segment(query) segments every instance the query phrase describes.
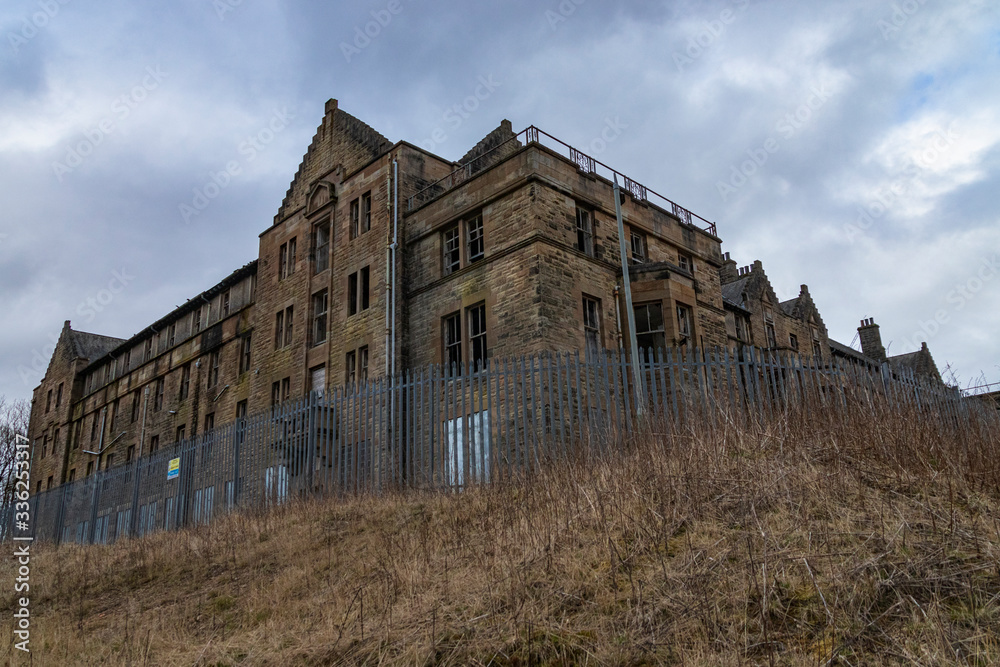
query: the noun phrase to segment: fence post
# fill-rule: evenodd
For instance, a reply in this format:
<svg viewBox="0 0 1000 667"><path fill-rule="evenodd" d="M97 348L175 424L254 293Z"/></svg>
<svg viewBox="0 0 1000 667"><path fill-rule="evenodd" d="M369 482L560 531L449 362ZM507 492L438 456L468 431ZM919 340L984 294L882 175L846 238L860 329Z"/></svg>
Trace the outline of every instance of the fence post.
<svg viewBox="0 0 1000 667"><path fill-rule="evenodd" d="M235 507L239 504L240 488L240 453L242 442L245 432L246 417L237 418L233 431L233 470L232 493L231 506Z"/></svg>
<svg viewBox="0 0 1000 667"><path fill-rule="evenodd" d="M317 434L318 422L316 418L318 400L318 392L312 391L309 395L306 408L307 414L307 446L308 450L306 458L306 464L308 467L308 471L306 475L306 484L311 494L314 490L314 477Z"/></svg>
<svg viewBox="0 0 1000 667"><path fill-rule="evenodd" d="M132 501L128 531L129 536L133 537L137 534L136 526L138 519L138 504L141 476L141 472L140 459L135 458L132 463L134 468Z"/></svg>
<svg viewBox="0 0 1000 667"><path fill-rule="evenodd" d="M102 471L98 470L93 476L94 483L94 487L89 528L88 528L86 537L86 543L93 544L94 540L100 494Z"/></svg>
<svg viewBox="0 0 1000 667"><path fill-rule="evenodd" d="M73 485L71 484L63 484L60 496L60 502L57 514L56 528L54 541L57 546L62 542L62 531L66 505L67 489Z"/></svg>

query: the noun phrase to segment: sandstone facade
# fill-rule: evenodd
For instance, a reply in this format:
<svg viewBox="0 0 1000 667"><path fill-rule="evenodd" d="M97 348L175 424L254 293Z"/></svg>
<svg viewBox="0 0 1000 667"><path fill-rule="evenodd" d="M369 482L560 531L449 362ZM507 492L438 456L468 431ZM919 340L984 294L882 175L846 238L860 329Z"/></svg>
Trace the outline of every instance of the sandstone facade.
<svg viewBox="0 0 1000 667"><path fill-rule="evenodd" d="M582 356L629 345L613 183L596 171L594 159L570 149L569 154L543 143L534 127L517 136L506 120L456 163L404 142L393 143L331 101L273 222L261 233L258 258L127 340L74 331L67 321L43 382L35 390L30 430L35 492L71 481L310 392L430 364L473 363L543 351L578 351ZM684 208L654 204L643 187L625 178L622 209L638 339L643 346L702 348L754 346L801 353L827 363L836 350L805 285L797 299L779 303L759 261L741 271L723 252L713 225L697 226Z"/></svg>

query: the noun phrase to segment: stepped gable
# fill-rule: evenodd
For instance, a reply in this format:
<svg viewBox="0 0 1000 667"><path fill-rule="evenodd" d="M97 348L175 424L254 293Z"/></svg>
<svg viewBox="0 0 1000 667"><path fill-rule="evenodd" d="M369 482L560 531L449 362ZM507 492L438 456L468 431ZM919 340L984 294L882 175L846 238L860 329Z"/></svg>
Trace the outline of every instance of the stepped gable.
<svg viewBox="0 0 1000 667"><path fill-rule="evenodd" d="M484 137L480 142L463 156L459 163L463 166L469 165L472 173L476 173L490 167L508 157L522 148L521 142L515 140L517 135L513 131L511 121L504 119L497 128Z"/></svg>
<svg viewBox="0 0 1000 667"><path fill-rule="evenodd" d="M811 297L807 285L803 284L800 288L800 292L799 296L780 303L779 306L786 315L800 320L805 322L809 322L811 318L814 323L823 330L826 331L825 325L814 302Z"/></svg>
<svg viewBox="0 0 1000 667"><path fill-rule="evenodd" d="M339 109L337 99L331 99L326 102L325 115L304 156L274 219L275 225L304 205L311 186L319 178L335 170L341 171L337 180L356 171L390 149L393 145L389 140L364 122Z"/></svg>
<svg viewBox="0 0 1000 667"><path fill-rule="evenodd" d="M887 361L890 367L895 371L908 370L916 376L941 382L941 377L926 342L923 342L920 350L911 353L907 353L889 357Z"/></svg>
<svg viewBox="0 0 1000 667"><path fill-rule="evenodd" d="M96 334L72 330L70 320L66 320L49 361L43 381L53 372L59 372L58 368L54 369L53 364L59 363L69 367L75 360L84 360L89 361L103 356L123 342L122 339Z"/></svg>
<svg viewBox="0 0 1000 667"><path fill-rule="evenodd" d="M724 296L746 308L741 295L746 294L749 299L760 299L766 296L766 301L776 305L780 303L772 286L764 270L760 260L755 260L752 265L739 269L739 276L736 281L729 283L730 287L723 286ZM738 283L742 286L737 293L734 283Z"/></svg>

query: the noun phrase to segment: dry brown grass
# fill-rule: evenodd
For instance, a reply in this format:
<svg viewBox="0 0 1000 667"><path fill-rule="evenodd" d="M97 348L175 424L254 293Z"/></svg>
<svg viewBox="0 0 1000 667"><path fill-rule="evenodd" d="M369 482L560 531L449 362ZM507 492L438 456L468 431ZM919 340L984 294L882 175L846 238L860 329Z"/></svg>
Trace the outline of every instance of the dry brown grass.
<svg viewBox="0 0 1000 667"><path fill-rule="evenodd" d="M1000 664L1000 445L994 430L949 427L921 413L897 414L872 408L847 420L818 414L787 415L765 427L729 425L643 437L598 460L552 464L534 478L453 494L414 493L289 504L269 513L231 515L207 527L97 547L35 545L32 593L35 665L623 664L747 665ZM8 591L1 600L8 636L14 596ZM8 645L5 657L15 665L28 661ZM0 580L13 581L13 564L5 558Z"/></svg>

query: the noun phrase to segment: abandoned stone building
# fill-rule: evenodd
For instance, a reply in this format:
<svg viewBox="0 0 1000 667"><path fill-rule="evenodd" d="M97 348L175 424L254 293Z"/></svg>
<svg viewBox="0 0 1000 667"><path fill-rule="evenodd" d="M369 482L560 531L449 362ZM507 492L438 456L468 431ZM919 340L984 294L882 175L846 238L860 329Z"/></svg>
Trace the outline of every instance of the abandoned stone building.
<svg viewBox="0 0 1000 667"><path fill-rule="evenodd" d="M821 363L829 360L831 352L827 330L805 284L798 297L780 302L759 260L747 267L737 268L737 263L726 253L720 273L723 298L726 315L727 334L731 346L748 345L773 350L790 352L811 358Z"/></svg>
<svg viewBox="0 0 1000 667"><path fill-rule="evenodd" d="M894 373L907 373L932 383L942 384L942 379L927 345L924 341L920 350L887 357L887 351L881 340L880 327L871 319L862 320L858 330L858 335L862 349L860 353L847 345L831 340L831 350L835 356L854 363L878 367L884 366Z"/></svg>
<svg viewBox="0 0 1000 667"><path fill-rule="evenodd" d="M534 127L516 135L506 120L456 163L404 141L393 143L332 101L271 224L260 235L258 258L126 340L79 332L66 322L44 379L35 390L30 427L35 491L78 479L309 392L432 364L482 364L487 360L544 351L579 351L581 356L619 347L628 333L612 178L620 179L636 335L641 348L734 348L745 345L809 355L824 363L845 352L831 339L805 285L797 298L779 303L759 261L741 270L725 255L714 225ZM913 359L891 358L865 333L862 359L927 367L926 348Z"/></svg>

